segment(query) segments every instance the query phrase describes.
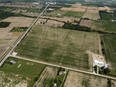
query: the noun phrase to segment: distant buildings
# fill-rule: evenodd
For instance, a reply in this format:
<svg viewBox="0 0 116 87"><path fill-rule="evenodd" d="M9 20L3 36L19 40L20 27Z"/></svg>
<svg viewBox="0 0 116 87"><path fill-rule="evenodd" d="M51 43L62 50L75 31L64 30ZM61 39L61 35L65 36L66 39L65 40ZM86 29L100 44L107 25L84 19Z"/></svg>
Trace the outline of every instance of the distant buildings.
<svg viewBox="0 0 116 87"><path fill-rule="evenodd" d="M46 2L45 4L48 5L46 4L55 5L58 3L54 2Z"/></svg>
<svg viewBox="0 0 116 87"><path fill-rule="evenodd" d="M85 2L96 2L96 0L85 0Z"/></svg>

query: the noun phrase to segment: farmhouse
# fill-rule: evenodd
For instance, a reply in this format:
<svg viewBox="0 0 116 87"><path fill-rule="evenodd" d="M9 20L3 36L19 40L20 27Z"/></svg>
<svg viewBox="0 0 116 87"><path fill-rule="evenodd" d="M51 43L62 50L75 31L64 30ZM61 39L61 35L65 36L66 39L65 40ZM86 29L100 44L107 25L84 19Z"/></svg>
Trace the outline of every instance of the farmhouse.
<svg viewBox="0 0 116 87"><path fill-rule="evenodd" d="M89 54L89 57L91 57L93 61L93 67L98 66L100 69L102 67L107 68L107 66L104 56L97 54L93 52L88 51L87 53Z"/></svg>
<svg viewBox="0 0 116 87"><path fill-rule="evenodd" d="M54 11L54 9L50 8L49 7L48 11Z"/></svg>
<svg viewBox="0 0 116 87"><path fill-rule="evenodd" d="M105 59L102 55L97 55L99 54L92 53L93 62L93 66L97 65L97 66L101 67L105 66L106 62L105 64L104 58Z"/></svg>

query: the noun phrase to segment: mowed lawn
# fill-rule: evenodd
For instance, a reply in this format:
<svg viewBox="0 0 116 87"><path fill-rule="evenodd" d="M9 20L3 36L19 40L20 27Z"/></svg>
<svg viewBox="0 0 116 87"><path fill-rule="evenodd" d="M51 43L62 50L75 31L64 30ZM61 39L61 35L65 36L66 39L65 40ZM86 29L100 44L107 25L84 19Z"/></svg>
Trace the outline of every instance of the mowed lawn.
<svg viewBox="0 0 116 87"><path fill-rule="evenodd" d="M8 58L5 63L0 69L0 71L2 71L7 74L10 73L14 73L12 74L18 75L24 78L29 78L30 79L28 83L29 84L28 87L32 87L34 84L36 80L36 78L37 80L44 69L45 67L45 65L34 63L26 61L13 58ZM11 59L12 60L15 60L16 62L16 64L10 64Z"/></svg>
<svg viewBox="0 0 116 87"><path fill-rule="evenodd" d="M98 35L97 33L93 33L77 31L73 30L57 28L52 28L44 26L38 25L37 25L32 28L32 29L27 35L20 43L16 48L15 50L18 54L18 56L21 56L26 58L30 58L35 60L39 60L55 64L67 66L75 68L89 70L91 66L91 62L92 60L88 58L88 56L86 52L87 50L92 51L96 53L99 53L98 39Z"/></svg>
<svg viewBox="0 0 116 87"><path fill-rule="evenodd" d="M104 42L105 54L107 62L109 63L112 69L111 70L110 76L111 75L112 75L116 76L116 35L103 35L102 37Z"/></svg>

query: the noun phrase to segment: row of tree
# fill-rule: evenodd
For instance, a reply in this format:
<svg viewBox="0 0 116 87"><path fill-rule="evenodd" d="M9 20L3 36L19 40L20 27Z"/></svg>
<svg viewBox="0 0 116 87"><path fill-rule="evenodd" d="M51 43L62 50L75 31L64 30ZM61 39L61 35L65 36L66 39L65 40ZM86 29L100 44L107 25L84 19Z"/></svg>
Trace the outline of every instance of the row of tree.
<svg viewBox="0 0 116 87"><path fill-rule="evenodd" d="M63 26L63 28L67 29L76 30L82 31L91 32L91 28L85 27L86 26L81 26L77 24L67 23L66 22Z"/></svg>
<svg viewBox="0 0 116 87"><path fill-rule="evenodd" d="M0 22L0 28L4 28L9 26L10 24L10 22Z"/></svg>

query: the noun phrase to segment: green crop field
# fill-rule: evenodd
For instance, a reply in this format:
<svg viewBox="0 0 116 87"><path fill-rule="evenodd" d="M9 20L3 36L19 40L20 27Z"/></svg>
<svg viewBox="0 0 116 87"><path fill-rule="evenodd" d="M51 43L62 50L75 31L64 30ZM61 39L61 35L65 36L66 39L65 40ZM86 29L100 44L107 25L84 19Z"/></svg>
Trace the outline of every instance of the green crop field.
<svg viewBox="0 0 116 87"><path fill-rule="evenodd" d="M58 9L59 10L56 10L47 14L47 15L52 17L56 17L60 14L62 17L66 12L67 11L62 11Z"/></svg>
<svg viewBox="0 0 116 87"><path fill-rule="evenodd" d="M41 74L45 67L45 65L39 64L34 63L22 60L20 60L13 58L8 58L8 61L7 59L5 63L0 69L0 71L2 71L7 74L12 73L16 75L19 75L23 77L23 78L27 78L31 79L29 80L29 84L28 87L32 87L35 82L36 78L39 78L40 73ZM16 64L10 64L11 59L12 60L16 60L17 61ZM17 67L20 65L20 68Z"/></svg>
<svg viewBox="0 0 116 87"><path fill-rule="evenodd" d="M33 59L35 60L39 60L48 62L56 64L61 65L67 66L80 69L85 69L87 70L91 68L91 61L86 53L87 50L93 51L93 52L97 53L99 52L98 43L98 34L96 33L83 32L79 31L66 29L56 28L52 28L44 26L38 25L37 25L32 28L32 29L27 35L20 43L16 48L15 50L18 54L18 56L20 56Z"/></svg>
<svg viewBox="0 0 116 87"><path fill-rule="evenodd" d="M103 21L102 23L104 28L105 28L106 31L115 31L116 33L116 23L115 22L107 21Z"/></svg>
<svg viewBox="0 0 116 87"><path fill-rule="evenodd" d="M100 12L100 16L102 20L112 20L113 19L112 15L105 12Z"/></svg>
<svg viewBox="0 0 116 87"><path fill-rule="evenodd" d="M106 59L109 64L110 64L112 69L110 75L115 75L116 77L116 66L115 68L116 64L116 35L103 35L102 37L104 42L104 46Z"/></svg>
<svg viewBox="0 0 116 87"><path fill-rule="evenodd" d="M83 16L84 12L78 12L70 11L66 13L65 12L64 16L73 17L77 18L81 18Z"/></svg>
<svg viewBox="0 0 116 87"><path fill-rule="evenodd" d="M111 21L112 20L116 20L115 12L110 13L109 11L109 13L104 11L100 11L99 13L101 18L101 20L110 20Z"/></svg>
<svg viewBox="0 0 116 87"><path fill-rule="evenodd" d="M107 21L109 20L102 21L98 20L100 21L95 21L94 24L96 26L95 29L98 30L107 31L112 32L116 32L116 23L115 22Z"/></svg>

